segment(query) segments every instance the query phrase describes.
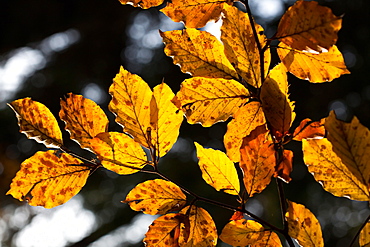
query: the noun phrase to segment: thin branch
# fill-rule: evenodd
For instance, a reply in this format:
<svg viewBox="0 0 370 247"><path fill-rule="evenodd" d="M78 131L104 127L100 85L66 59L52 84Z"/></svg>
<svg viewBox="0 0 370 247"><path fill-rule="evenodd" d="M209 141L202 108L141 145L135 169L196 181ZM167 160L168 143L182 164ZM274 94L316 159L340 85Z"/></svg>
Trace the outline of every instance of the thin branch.
<svg viewBox="0 0 370 247"><path fill-rule="evenodd" d="M365 226L370 220L370 215L368 215L368 216L364 222L358 230L356 234L353 238L349 246L350 247L352 247L354 244L356 240L360 234L362 230Z"/></svg>

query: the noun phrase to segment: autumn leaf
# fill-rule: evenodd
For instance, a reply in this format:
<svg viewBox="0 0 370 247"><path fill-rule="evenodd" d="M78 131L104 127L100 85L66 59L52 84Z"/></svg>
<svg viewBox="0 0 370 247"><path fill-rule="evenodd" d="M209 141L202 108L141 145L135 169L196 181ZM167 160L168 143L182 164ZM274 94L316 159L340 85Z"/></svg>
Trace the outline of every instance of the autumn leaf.
<svg viewBox="0 0 370 247"><path fill-rule="evenodd" d="M100 133L108 131L108 126L109 122L107 117L103 110L94 102L92 100L85 98L81 95L77 95L69 93L64 100L61 100L61 109L59 113L60 118L64 121L66 125L66 129L70 134L72 139L79 143L82 148L89 148L90 144L90 140Z"/></svg>
<svg viewBox="0 0 370 247"><path fill-rule="evenodd" d="M334 16L330 8L318 5L317 1L306 1L300 0L288 9L281 19L278 28L276 36L278 39L294 49L304 51L304 50L308 51L313 50L319 52L323 51L323 48L327 50L336 43L338 38L337 34L341 27L342 22L341 17Z"/></svg>
<svg viewBox="0 0 370 247"><path fill-rule="evenodd" d="M282 155L282 159L281 159L279 164L276 166L274 176L277 177L281 178L284 182L289 183L291 180L290 173L292 172L293 168L293 152L290 150L283 150Z"/></svg>
<svg viewBox="0 0 370 247"><path fill-rule="evenodd" d="M293 134L293 140L300 141L303 139L321 138L325 136L325 126L324 128L325 119L321 119L320 121L312 121L311 119L305 118L307 119L302 120L300 124L295 130Z"/></svg>
<svg viewBox="0 0 370 247"><path fill-rule="evenodd" d="M248 90L238 82L233 80L193 77L182 82L180 90L176 95L176 99L186 115L189 124L201 123L203 127L208 127L220 121L225 121L238 110L238 108L247 102L249 95Z"/></svg>
<svg viewBox="0 0 370 247"><path fill-rule="evenodd" d="M273 231L265 230L263 235L262 239L260 239L253 244L250 245L250 247L279 247L283 246L278 235L274 232Z"/></svg>
<svg viewBox="0 0 370 247"><path fill-rule="evenodd" d="M126 5L124 4L129 4L134 6L135 7L140 7L144 9L149 9L147 8L155 7L159 5L164 1L162 0L119 0L121 4Z"/></svg>
<svg viewBox="0 0 370 247"><path fill-rule="evenodd" d="M307 80L313 83L318 83L331 81L338 78L342 75L350 73L345 66L344 59L341 53L335 45L329 48L328 52L324 52L319 54L315 54L296 50L290 48L282 43L280 43L277 51L280 59L288 71L300 79Z"/></svg>
<svg viewBox="0 0 370 247"><path fill-rule="evenodd" d="M261 98L263 110L266 118L270 124L274 131L275 136L280 139L289 131L290 127L295 118L294 107L294 103L289 100L287 75L284 66L280 63L271 70L266 80L262 86L261 91Z"/></svg>
<svg viewBox="0 0 370 247"><path fill-rule="evenodd" d="M155 220L153 222L149 227L148 231L145 235L144 241L145 246L150 247L179 247L178 241L180 232L180 224L184 221L185 215L177 213L171 213L159 217Z"/></svg>
<svg viewBox="0 0 370 247"><path fill-rule="evenodd" d="M247 13L242 12L235 7L224 4L224 11L225 15L223 18L223 24L221 28L221 39L225 47L225 54L240 76L249 84L257 88L261 87L261 77L263 78L266 76L269 68L271 58L269 48L264 53L264 75L261 76L260 53L253 33L251 24ZM263 32L263 28L259 25L255 23L255 28L257 32L259 42L263 48L266 43L266 38Z"/></svg>
<svg viewBox="0 0 370 247"><path fill-rule="evenodd" d="M196 149L199 160L199 165L201 169L203 178L207 183L213 187L218 191L222 191L234 195L238 195L240 189L240 185L238 175L233 162L229 160L225 153L218 150L208 149L203 148L201 145L195 142Z"/></svg>
<svg viewBox="0 0 370 247"><path fill-rule="evenodd" d="M57 122L54 116L46 106L36 101L34 101L30 98L25 98L23 99L16 100L8 104L16 114L20 128L20 132L24 133L29 139L35 139L37 142L42 143L49 148L58 148L63 145L62 134Z"/></svg>
<svg viewBox="0 0 370 247"><path fill-rule="evenodd" d="M200 28L206 25L208 22L213 20L216 21L220 18L222 7L224 3L231 4L234 2L231 0L173 0L170 2L168 2L166 7L160 10L175 22L183 22L187 28Z"/></svg>
<svg viewBox="0 0 370 247"><path fill-rule="evenodd" d="M257 126L264 125L266 121L262 108L259 102L253 101L239 108L239 110L233 115L233 119L229 122L227 126L227 130L224 136L224 145L226 149L227 156L229 157L231 161L236 162L240 162L240 148L242 144L244 137L250 134Z"/></svg>
<svg viewBox="0 0 370 247"><path fill-rule="evenodd" d="M258 127L252 131L250 135L246 136L243 140L243 142L240 150L241 156L240 166L244 173L244 180L245 188L249 195L251 197L258 193L262 192L270 182L275 169L275 154L274 147L272 142L269 138L269 133L264 125Z"/></svg>
<svg viewBox="0 0 370 247"><path fill-rule="evenodd" d="M179 64L182 72L189 73L193 76L212 78L222 78L227 79L238 78L238 75L227 58L224 53L224 48L220 41L214 36L206 31L202 31L191 28L183 30L178 30L163 32L160 33L166 46L164 50L167 56L173 57L173 64Z"/></svg>
<svg viewBox="0 0 370 247"><path fill-rule="evenodd" d="M45 152L39 151L31 157L22 162L21 167L12 181L10 188L10 190L6 193L11 195L15 198L21 201L27 200L30 205L35 206L42 206L46 208L52 208L66 202L79 192L85 184L90 172L91 167L87 166L80 160L66 153L57 154L55 151L50 150Z"/></svg>
<svg viewBox="0 0 370 247"><path fill-rule="evenodd" d="M218 236L216 227L214 222L212 218L208 212L203 208L192 205L186 207L179 212L187 216L188 220L181 223L181 228L179 240L179 245L183 247L191 247L195 246L200 247L209 247L216 246Z"/></svg>
<svg viewBox="0 0 370 247"><path fill-rule="evenodd" d="M186 196L177 185L171 182L160 179L153 180L149 180L139 184L130 191L123 202L124 203L128 203L133 210L137 211L141 211L146 214L156 215L157 214L165 214L172 211L177 211L185 205L186 201Z"/></svg>
<svg viewBox="0 0 370 247"><path fill-rule="evenodd" d="M359 237L359 241L360 247L369 247L370 245L370 222L369 220L361 231Z"/></svg>
<svg viewBox="0 0 370 247"><path fill-rule="evenodd" d="M148 162L144 151L139 144L135 142L132 138L122 133L114 132L106 132L98 134L95 138L91 140L91 147L98 157L104 167L119 174L124 175L135 173L141 170Z"/></svg>
<svg viewBox="0 0 370 247"><path fill-rule="evenodd" d="M320 247L325 245L323 241L321 228L320 224L316 218L311 212L311 211L304 207L303 205L288 201L288 210L285 216L288 224L288 232L291 237L297 240L300 246L309 247Z"/></svg>

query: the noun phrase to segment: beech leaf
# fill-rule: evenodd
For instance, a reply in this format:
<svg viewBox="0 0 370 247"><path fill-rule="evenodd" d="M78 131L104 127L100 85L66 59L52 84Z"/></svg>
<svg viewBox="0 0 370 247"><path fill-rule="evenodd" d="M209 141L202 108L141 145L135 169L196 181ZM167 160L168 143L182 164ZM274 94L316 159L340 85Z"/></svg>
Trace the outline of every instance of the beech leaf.
<svg viewBox="0 0 370 247"><path fill-rule="evenodd" d="M370 245L370 222L369 220L361 231L359 237L359 241L360 247L369 247Z"/></svg>
<svg viewBox="0 0 370 247"><path fill-rule="evenodd" d="M307 118L307 119L302 120L300 124L295 130L293 134L293 140L300 141L302 141L302 139L306 139L321 138L325 136L325 126L324 128L325 119L321 119L320 121L310 121L312 120Z"/></svg>
<svg viewBox="0 0 370 247"><path fill-rule="evenodd" d="M126 5L124 4L129 4L134 6L135 7L140 7L144 9L149 9L147 8L155 7L163 3L163 0L119 0L121 4Z"/></svg>

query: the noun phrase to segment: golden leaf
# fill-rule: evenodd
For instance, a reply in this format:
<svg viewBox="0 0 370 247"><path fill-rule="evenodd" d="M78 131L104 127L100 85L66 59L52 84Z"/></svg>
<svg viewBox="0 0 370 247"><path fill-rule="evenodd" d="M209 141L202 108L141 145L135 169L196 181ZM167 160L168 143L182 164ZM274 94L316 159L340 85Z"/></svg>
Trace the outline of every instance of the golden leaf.
<svg viewBox="0 0 370 247"><path fill-rule="evenodd" d="M149 227L148 231L145 235L145 237L143 241L147 247L179 247L178 241L180 232L180 225L183 221L186 216L178 213L171 213L159 217L155 220L153 222Z"/></svg>
<svg viewBox="0 0 370 247"><path fill-rule="evenodd" d="M36 101L34 101L30 98L25 98L23 99L16 100L8 104L16 114L20 128L20 132L24 133L29 139L35 139L37 142L42 143L49 148L58 148L63 145L62 134L57 122L54 116L46 106Z"/></svg>
<svg viewBox="0 0 370 247"><path fill-rule="evenodd" d="M343 57L341 53L335 45L329 48L328 52L324 52L319 54L315 54L296 50L290 48L282 43L280 43L277 51L281 61L290 73L301 79L307 80L313 83L329 82L339 77L344 74L350 74L345 65Z"/></svg>
<svg viewBox="0 0 370 247"><path fill-rule="evenodd" d="M106 133L101 133L91 140L90 146L97 155L99 159L104 167L119 174L124 175L135 173L139 171L148 163L146 158L146 154L139 144L135 142L132 138L122 133L114 132L104 132Z"/></svg>
<svg viewBox="0 0 370 247"><path fill-rule="evenodd" d="M262 239L260 239L253 244L250 245L250 247L281 247L283 246L278 235L274 232L273 231L265 230L263 235Z"/></svg>
<svg viewBox="0 0 370 247"><path fill-rule="evenodd" d="M200 207L192 205L184 208L180 212L188 217L188 220L181 223L181 229L179 239L179 245L183 247L195 247L193 246L202 247L209 247L216 246L218 237L217 230L214 222L212 218L206 210Z"/></svg>
<svg viewBox="0 0 370 247"><path fill-rule="evenodd" d="M82 161L66 153L57 154L55 151L50 150L45 152L39 151L31 157L22 162L21 167L13 179L7 194L11 194L15 198L22 201L27 200L30 205L35 206L42 206L46 208L52 208L66 202L79 192L85 184L90 172L91 168L83 164Z"/></svg>
<svg viewBox="0 0 370 247"><path fill-rule="evenodd" d="M246 190L251 198L257 193L262 192L270 182L275 169L275 154L274 147L272 141L268 137L269 133L264 124L263 126L259 126L243 139L243 142L240 150L241 156L240 166L244 173L244 182Z"/></svg>
<svg viewBox="0 0 370 247"><path fill-rule="evenodd" d="M125 5L128 4L133 5L135 7L140 7L144 9L149 9L147 8L155 7L163 3L163 0L119 0L121 4Z"/></svg>
<svg viewBox="0 0 370 247"><path fill-rule="evenodd" d="M288 224L288 232L291 237L297 240L300 246L309 247L320 247L325 245L323 241L321 228L320 224L316 218L311 212L311 211L304 207L303 205L288 201L288 211L285 216Z"/></svg>
<svg viewBox="0 0 370 247"><path fill-rule="evenodd" d="M320 121L310 121L312 120L307 118L307 119L302 120L300 124L295 130L293 134L293 140L300 141L302 141L302 139L308 139L324 137L325 135L325 126L324 128L325 119L321 119Z"/></svg>
<svg viewBox="0 0 370 247"><path fill-rule="evenodd" d="M233 0L173 0L170 2L168 2L167 6L160 10L175 22L183 22L187 28L200 28L206 25L211 20L217 21L220 17L221 12L223 3L232 4Z"/></svg>
<svg viewBox="0 0 370 247"><path fill-rule="evenodd" d="M177 185L171 182L160 179L153 180L149 180L139 184L130 191L123 202L124 203L128 203L133 210L137 211L141 211L146 214L156 215L157 214L165 214L171 211L177 211L185 205L186 201L186 196Z"/></svg>
<svg viewBox="0 0 370 247"><path fill-rule="evenodd" d="M370 245L370 221L368 221L365 226L361 231L359 237L359 241L360 247L369 247Z"/></svg>
<svg viewBox="0 0 370 247"><path fill-rule="evenodd" d="M247 102L249 95L248 90L238 82L233 80L217 79L194 77L182 82L180 90L176 96L178 101L180 101L181 106L185 113L189 124L201 123L204 127L208 127L217 122L226 120L238 110L241 106Z"/></svg>
<svg viewBox="0 0 370 247"><path fill-rule="evenodd" d="M203 148L201 145L195 142L196 149L199 160L199 165L201 169L203 178L207 183L213 187L218 191L222 191L234 195L238 195L240 189L240 185L238 175L233 162L229 160L225 153L218 150L208 149Z"/></svg>
<svg viewBox="0 0 370 247"><path fill-rule="evenodd" d="M219 40L211 34L205 31L201 31L196 29L189 28L184 30L178 30L163 32L160 33L166 46L164 50L167 56L172 56L174 64L179 64L181 67L181 71L185 73L188 72L192 75L195 76L211 78L223 78L227 79L238 78L238 75L225 55L223 46Z"/></svg>
<svg viewBox="0 0 370 247"><path fill-rule="evenodd" d="M323 50L322 48L328 49L335 44L338 38L337 33L340 30L342 21L340 17L334 16L330 8L318 5L317 1L303 1L299 0L294 5L290 7L280 20L276 37L287 45L295 49L303 51L304 50L313 50L319 52Z"/></svg>
<svg viewBox="0 0 370 247"><path fill-rule="evenodd" d="M262 108L259 102L253 101L239 108L239 110L233 115L233 119L229 122L227 126L227 130L224 136L224 145L226 149L227 156L229 157L231 161L236 162L240 162L240 148L242 144L244 137L250 134L257 126L264 125L266 121Z"/></svg>
<svg viewBox="0 0 370 247"><path fill-rule="evenodd" d="M274 133L277 138L282 138L289 130L291 125L295 118L294 107L294 103L289 100L287 75L284 66L280 63L271 70L266 80L262 86L261 91L261 98L263 110L266 118L271 125L275 133Z"/></svg>
<svg viewBox="0 0 370 247"><path fill-rule="evenodd" d="M77 95L69 93L65 99L61 101L61 109L59 113L60 118L64 121L66 125L66 129L70 134L72 139L79 143L82 148L89 148L90 144L90 140L100 133L108 131L108 126L109 122L107 117L103 110L94 102L92 100L85 98L81 95Z"/></svg>
<svg viewBox="0 0 370 247"><path fill-rule="evenodd" d="M363 174L358 170L350 169L348 165L344 164L342 160L333 150L332 144L328 139L324 138L322 139L316 139L302 140L304 158L304 162L308 167L309 172L313 174L316 181L320 182L325 190L336 196L341 197L345 196L351 198L352 200L367 201L370 199L369 194L368 183L364 183L363 176L368 176L368 174Z"/></svg>
<svg viewBox="0 0 370 247"><path fill-rule="evenodd" d="M242 12L235 7L224 4L225 17L223 19L223 24L221 28L221 39L225 47L225 54L240 76L249 84L257 88L261 87L262 80L267 74L269 68L271 57L269 48L264 53L264 74L262 79L261 76L261 70L260 55L249 18L247 13ZM263 33L263 29L260 25L256 24L255 25L259 41L262 48L266 43L266 38Z"/></svg>

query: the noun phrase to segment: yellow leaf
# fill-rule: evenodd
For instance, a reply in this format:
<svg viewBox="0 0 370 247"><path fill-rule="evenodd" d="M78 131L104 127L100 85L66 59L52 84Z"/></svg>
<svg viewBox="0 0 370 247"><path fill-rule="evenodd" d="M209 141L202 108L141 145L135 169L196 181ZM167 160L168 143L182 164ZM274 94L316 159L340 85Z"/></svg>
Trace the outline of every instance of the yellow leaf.
<svg viewBox="0 0 370 247"><path fill-rule="evenodd" d="M186 201L186 196L177 185L171 182L160 179L153 180L149 180L139 184L130 191L123 202L124 203L128 203L133 210L137 211L141 211L146 214L156 215L157 214L165 214L171 211L177 211L185 205Z"/></svg>
<svg viewBox="0 0 370 247"><path fill-rule="evenodd" d="M125 5L128 4L133 5L135 7L140 7L144 9L146 9L160 5L163 1L164 0L119 0L121 4Z"/></svg>
<svg viewBox="0 0 370 247"><path fill-rule="evenodd" d="M259 126L243 139L243 142L240 150L241 156L240 166L244 173L244 182L246 190L251 198L257 193L262 192L270 182L275 169L275 154L274 147L272 141L268 137L269 133L264 124L263 126Z"/></svg>
<svg viewBox="0 0 370 247"><path fill-rule="evenodd" d="M159 217L155 220L153 222L149 227L148 231L145 235L144 241L145 246L150 247L179 247L178 241L180 232L180 225L183 221L186 216L178 213L171 213Z"/></svg>
<svg viewBox="0 0 370 247"><path fill-rule="evenodd" d="M214 222L212 218L207 211L200 207L192 205L193 206L188 206L181 210L180 212L188 217L188 220L181 223L181 228L179 240L179 245L183 247L209 247L216 246L218 237L217 230Z"/></svg>
<svg viewBox="0 0 370 247"><path fill-rule="evenodd" d="M201 145L195 142L197 152L197 156L199 159L199 165L201 169L203 178L207 183L213 187L218 191L222 191L234 195L238 195L240 189L240 185L238 175L233 162L229 160L225 153L218 150L208 149L203 148Z"/></svg>
<svg viewBox="0 0 370 247"><path fill-rule="evenodd" d="M55 151L50 150L45 152L39 151L31 157L22 162L21 167L13 179L7 194L11 194L15 198L22 201L26 199L31 206L42 206L46 208L52 208L66 202L80 191L85 184L90 172L91 168L83 164L82 161L66 153L57 154Z"/></svg>
<svg viewBox="0 0 370 247"><path fill-rule="evenodd" d="M225 54L240 76L249 84L257 88L261 87L261 77L260 54L255 39L249 19L248 14L241 11L235 7L224 4L225 17L223 19L223 24L221 28L221 39L225 47ZM263 29L260 25L256 24L255 25L259 41L262 48L266 43L266 38L263 33ZM264 53L264 77L266 76L269 68L271 58L269 48Z"/></svg>
<svg viewBox="0 0 370 247"><path fill-rule="evenodd" d="M162 12L176 22L183 22L187 28L200 28L206 25L208 21L217 21L220 17L221 12L223 3L232 4L233 0L173 0L170 2L168 2L167 6L161 10Z"/></svg>
<svg viewBox="0 0 370 247"><path fill-rule="evenodd" d="M308 139L324 137L325 135L325 126L324 128L325 119L321 119L320 121L310 121L312 120L307 118L307 119L302 120L300 124L295 130L293 134L293 139L297 141L302 141L302 139Z"/></svg>
<svg viewBox="0 0 370 247"><path fill-rule="evenodd" d="M297 1L294 5L290 7L281 19L276 36L280 41L293 48L301 51L306 50L313 50L319 52L323 50L322 48L328 49L335 44L338 38L337 33L340 30L342 21L340 17L333 15L330 8L318 5L317 1Z"/></svg>
<svg viewBox="0 0 370 247"><path fill-rule="evenodd" d="M280 43L277 51L281 61L290 73L301 79L308 80L313 83L317 83L331 81L339 77L344 74L350 74L345 65L343 57L341 53L335 45L329 48L328 52L324 52L319 54L315 54L296 50L290 48L282 43Z"/></svg>
<svg viewBox="0 0 370 247"><path fill-rule="evenodd" d="M288 211L285 216L288 224L288 232L291 237L296 239L300 246L309 247L319 247L324 246L321 228L320 224L316 218L311 212L311 211L304 207L303 205L288 201Z"/></svg>
<svg viewBox="0 0 370 247"><path fill-rule="evenodd" d="M294 120L295 116L294 109L294 103L289 100L287 75L284 66L280 63L271 70L266 80L262 86L261 91L261 98L263 110L266 118L271 125L275 133L273 134L278 138L282 138L289 130L291 125Z"/></svg>
<svg viewBox="0 0 370 247"><path fill-rule="evenodd" d="M183 115L171 101L175 95L167 84L163 83L153 88L153 99L155 100L155 104L154 101L151 106L151 138L152 144L156 149L158 151L157 156L160 157L164 156L171 149L173 145L176 141L178 137L181 124L183 120Z"/></svg>
<svg viewBox="0 0 370 247"><path fill-rule="evenodd" d="M57 122L54 116L46 106L36 101L31 100L31 98L26 98L22 99L16 100L8 104L13 110L16 114L20 128L20 132L24 133L29 139L35 139L37 142L42 143L49 148L58 148L63 145L62 134Z"/></svg>
<svg viewBox="0 0 370 247"><path fill-rule="evenodd" d="M333 150L332 144L328 139L324 138L322 139L316 139L302 140L304 158L304 162L308 167L309 172L313 174L316 181L320 182L325 190L336 196L343 197L343 196L351 198L352 200L367 201L369 200L369 191L367 181L364 185L364 179L358 179L362 177L359 170L352 171ZM363 175L367 177L368 173Z"/></svg>
<svg viewBox="0 0 370 247"><path fill-rule="evenodd" d="M225 225L219 238L224 242L233 246L244 246L253 244L257 241L263 237L265 231L262 225L257 222L252 220L240 219L241 220L232 221Z"/></svg>
<svg viewBox="0 0 370 247"><path fill-rule="evenodd" d="M240 148L242 144L244 137L250 134L250 132L258 126L265 124L266 120L260 103L256 101L253 101L239 108L239 110L233 115L233 119L229 122L227 126L227 130L224 136L224 145L226 149L227 156L229 157L231 161L236 162L240 162Z"/></svg>
<svg viewBox="0 0 370 247"><path fill-rule="evenodd" d="M263 235L262 239L257 240L255 243L250 245L250 247L281 247L283 246L278 235L274 232L272 231L265 230L263 234Z"/></svg>
<svg viewBox="0 0 370 247"><path fill-rule="evenodd" d="M211 78L223 78L227 79L238 78L235 70L225 55L223 46L219 40L211 34L205 31L201 31L196 29L189 28L184 30L178 30L163 32L160 33L166 46L164 50L167 56L172 56L174 64L179 64L181 67L181 71L185 73L188 72L192 75L195 76Z"/></svg>
<svg viewBox="0 0 370 247"><path fill-rule="evenodd" d="M98 157L104 167L119 174L124 175L135 173L139 171L148 163L146 158L146 154L139 144L134 141L133 139L122 133L114 132L107 132L98 134L95 138L91 140L91 147Z"/></svg>
<svg viewBox="0 0 370 247"><path fill-rule="evenodd" d="M246 88L236 81L232 80L203 78L197 77L193 77L182 82L180 90L177 94L176 97L185 113L189 124L201 123L204 127L208 127L217 122L226 120L238 110L241 106L247 102L249 96L249 92Z"/></svg>
<svg viewBox="0 0 370 247"><path fill-rule="evenodd" d="M107 131L109 122L107 117L103 110L93 101L82 96L69 93L65 99L61 101L61 109L59 113L60 118L65 122L66 126L66 130L68 130L70 134L72 139L78 142L82 148L89 148L90 144L90 140L95 137L99 133Z"/></svg>
<svg viewBox="0 0 370 247"><path fill-rule="evenodd" d="M370 245L370 221L368 221L365 226L361 231L360 233L359 240L360 247L369 247Z"/></svg>

